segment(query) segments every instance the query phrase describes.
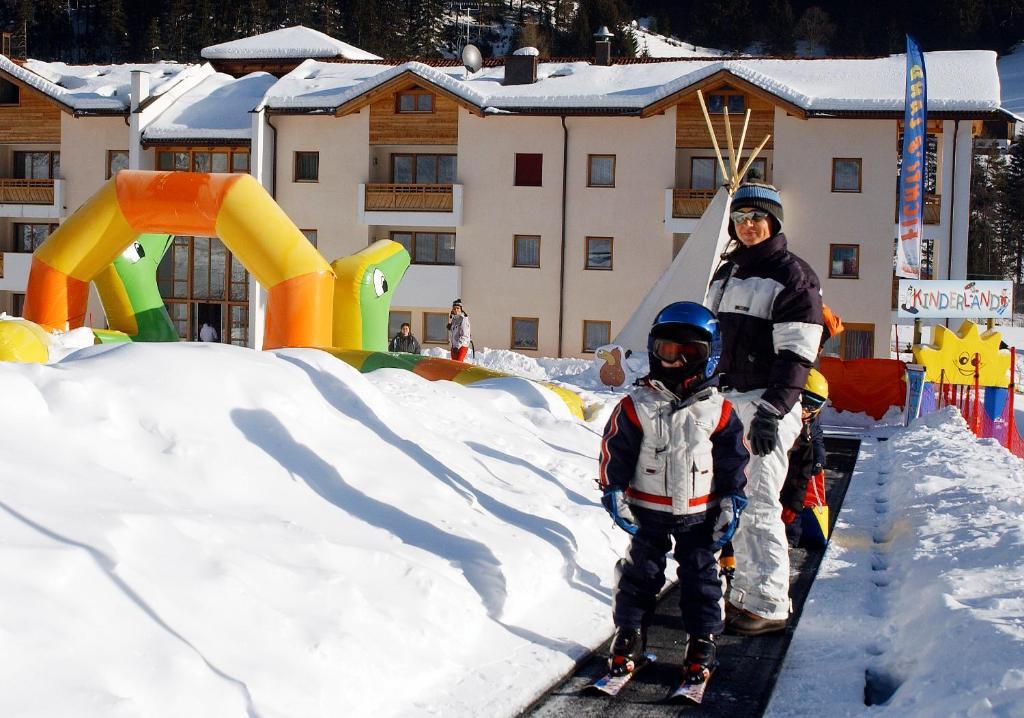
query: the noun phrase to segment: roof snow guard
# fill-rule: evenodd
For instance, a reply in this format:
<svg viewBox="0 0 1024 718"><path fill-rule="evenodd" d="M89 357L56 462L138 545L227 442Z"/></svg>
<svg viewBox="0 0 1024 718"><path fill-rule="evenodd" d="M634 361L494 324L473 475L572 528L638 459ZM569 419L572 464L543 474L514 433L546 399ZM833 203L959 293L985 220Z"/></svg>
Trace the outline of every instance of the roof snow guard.
<svg viewBox="0 0 1024 718"><path fill-rule="evenodd" d="M278 113L334 112L341 115L365 105L367 95L406 74L433 86L478 114L653 114L701 88L722 80L738 83L797 116L851 116L865 112L876 117L901 117L904 105L905 55L895 55L883 58L794 60L749 58L735 59L710 58L639 64L618 64L604 68L584 61L539 63L535 84L505 85L503 67L485 67L471 75L462 67L432 67L419 62L350 65L306 60L269 89L261 107ZM929 80L929 114L934 117L957 116L985 117L1002 115L995 53L986 51L926 52Z"/></svg>

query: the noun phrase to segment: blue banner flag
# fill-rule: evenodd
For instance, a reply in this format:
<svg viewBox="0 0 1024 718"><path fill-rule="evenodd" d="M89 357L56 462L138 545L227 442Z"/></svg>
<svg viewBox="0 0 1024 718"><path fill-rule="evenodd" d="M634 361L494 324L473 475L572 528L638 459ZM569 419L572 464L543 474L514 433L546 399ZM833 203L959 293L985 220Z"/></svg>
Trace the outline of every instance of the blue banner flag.
<svg viewBox="0 0 1024 718"><path fill-rule="evenodd" d="M927 121L927 94L924 55L915 41L907 34L905 109L901 172L899 180L899 240L897 244L896 274L900 277L920 279L921 274L921 242L923 231L923 214L925 197Z"/></svg>

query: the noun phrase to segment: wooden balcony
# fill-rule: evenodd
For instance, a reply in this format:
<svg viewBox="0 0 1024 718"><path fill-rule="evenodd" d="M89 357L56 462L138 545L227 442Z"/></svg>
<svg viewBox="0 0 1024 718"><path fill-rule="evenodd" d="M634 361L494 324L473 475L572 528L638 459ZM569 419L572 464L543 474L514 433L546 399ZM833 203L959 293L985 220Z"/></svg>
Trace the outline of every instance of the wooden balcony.
<svg viewBox="0 0 1024 718"><path fill-rule="evenodd" d="M53 205L55 197L54 190L54 179L0 179L0 204L39 205Z"/></svg>
<svg viewBox="0 0 1024 718"><path fill-rule="evenodd" d="M453 212L453 185L449 184L365 184L365 211Z"/></svg>
<svg viewBox="0 0 1024 718"><path fill-rule="evenodd" d="M700 218L715 196L717 190L711 189L705 190L683 189L672 189L672 218Z"/></svg>

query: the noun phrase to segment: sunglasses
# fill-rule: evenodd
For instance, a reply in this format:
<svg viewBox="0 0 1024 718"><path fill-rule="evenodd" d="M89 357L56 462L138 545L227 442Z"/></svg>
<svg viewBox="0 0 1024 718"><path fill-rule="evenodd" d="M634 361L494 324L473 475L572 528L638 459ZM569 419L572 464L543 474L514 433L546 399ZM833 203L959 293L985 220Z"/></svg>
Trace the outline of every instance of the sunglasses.
<svg viewBox="0 0 1024 718"><path fill-rule="evenodd" d="M769 214L762 211L751 211L747 212L731 212L731 218L734 224L739 225L749 220L753 222L757 222L768 218Z"/></svg>
<svg viewBox="0 0 1024 718"><path fill-rule="evenodd" d="M654 356L665 363L675 363L679 360L686 364L707 359L710 353L710 348L707 342L694 341L686 342L678 342L668 339L655 339L652 349Z"/></svg>

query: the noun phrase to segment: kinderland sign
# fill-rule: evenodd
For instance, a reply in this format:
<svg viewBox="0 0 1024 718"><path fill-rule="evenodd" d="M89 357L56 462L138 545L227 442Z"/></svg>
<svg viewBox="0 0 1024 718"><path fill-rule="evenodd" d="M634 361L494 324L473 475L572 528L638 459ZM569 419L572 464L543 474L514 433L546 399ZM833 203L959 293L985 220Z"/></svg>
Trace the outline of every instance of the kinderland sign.
<svg viewBox="0 0 1024 718"><path fill-rule="evenodd" d="M909 279L899 281L898 306L898 316L902 318L997 318L1012 316L1013 296L1012 281L934 280L917 280Z"/></svg>

